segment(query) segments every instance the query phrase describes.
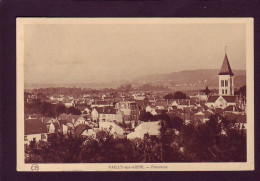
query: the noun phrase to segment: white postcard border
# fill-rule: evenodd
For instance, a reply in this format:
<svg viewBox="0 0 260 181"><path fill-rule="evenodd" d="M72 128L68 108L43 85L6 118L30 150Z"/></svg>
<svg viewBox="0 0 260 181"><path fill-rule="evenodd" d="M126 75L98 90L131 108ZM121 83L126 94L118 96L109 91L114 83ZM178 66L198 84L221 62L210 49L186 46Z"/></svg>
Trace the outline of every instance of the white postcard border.
<svg viewBox="0 0 260 181"><path fill-rule="evenodd" d="M254 92L254 51L253 18L16 18L16 42L17 64L16 68L17 74L16 79L17 77L17 171L225 171L254 170ZM80 23L87 24L168 24L201 24L205 23L209 24L224 23L242 23L246 24L246 70L247 92L247 162L233 162L199 163L92 163L58 164L54 163L38 164L28 164L24 163L24 93L24 24L78 24Z"/></svg>

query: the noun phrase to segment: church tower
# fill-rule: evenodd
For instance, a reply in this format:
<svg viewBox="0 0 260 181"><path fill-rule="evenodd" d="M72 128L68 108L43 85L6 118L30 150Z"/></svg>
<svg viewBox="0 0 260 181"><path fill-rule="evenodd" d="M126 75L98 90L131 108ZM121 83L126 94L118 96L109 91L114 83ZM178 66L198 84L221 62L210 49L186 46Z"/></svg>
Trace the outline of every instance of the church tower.
<svg viewBox="0 0 260 181"><path fill-rule="evenodd" d="M234 95L234 75L230 66L228 58L225 52L225 55L221 69L218 75L219 79L219 95Z"/></svg>

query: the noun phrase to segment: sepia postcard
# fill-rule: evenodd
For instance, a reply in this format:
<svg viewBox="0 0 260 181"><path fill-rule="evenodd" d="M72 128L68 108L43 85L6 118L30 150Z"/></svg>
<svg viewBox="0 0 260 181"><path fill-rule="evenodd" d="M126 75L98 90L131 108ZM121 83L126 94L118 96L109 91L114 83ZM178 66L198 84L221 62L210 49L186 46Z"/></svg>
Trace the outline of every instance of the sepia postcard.
<svg viewBox="0 0 260 181"><path fill-rule="evenodd" d="M17 60L17 171L24 171L217 171L235 171L254 170L254 49L253 18L16 18Z"/></svg>

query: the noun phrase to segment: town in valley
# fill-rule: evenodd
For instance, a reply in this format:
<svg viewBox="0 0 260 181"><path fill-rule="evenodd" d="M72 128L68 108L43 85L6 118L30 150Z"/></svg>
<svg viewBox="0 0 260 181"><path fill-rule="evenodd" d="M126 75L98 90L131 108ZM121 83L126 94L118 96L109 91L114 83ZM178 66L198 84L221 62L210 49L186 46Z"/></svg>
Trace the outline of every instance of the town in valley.
<svg viewBox="0 0 260 181"><path fill-rule="evenodd" d="M217 87L212 87L205 81L201 87L181 88L187 86L170 83L167 85L140 84L136 85L130 83L122 84L115 88L102 88L98 89L90 88L57 86L25 89L24 94L24 129L25 163L127 163L148 162L152 163L165 162L246 162L247 107L246 98L246 82L238 86L236 74L232 69L226 52L221 60L219 60L219 66L214 83Z"/></svg>

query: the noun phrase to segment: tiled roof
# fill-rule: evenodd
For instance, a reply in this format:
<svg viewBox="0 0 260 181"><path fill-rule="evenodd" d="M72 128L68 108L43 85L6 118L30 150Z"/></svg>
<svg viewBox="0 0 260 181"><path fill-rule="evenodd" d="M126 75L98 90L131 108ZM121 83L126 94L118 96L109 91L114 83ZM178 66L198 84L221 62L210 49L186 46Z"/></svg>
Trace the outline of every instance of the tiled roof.
<svg viewBox="0 0 260 181"><path fill-rule="evenodd" d="M79 124L75 129L74 132L76 136L80 136L83 132L83 131L87 129L92 129L87 125L83 124Z"/></svg>
<svg viewBox="0 0 260 181"><path fill-rule="evenodd" d="M41 120L42 119L26 119L24 123L25 128L24 132L25 130L25 135L34 134L38 134L47 133L47 129L45 125Z"/></svg>
<svg viewBox="0 0 260 181"><path fill-rule="evenodd" d="M218 96L209 96L207 102L211 102L213 103L220 97Z"/></svg>
<svg viewBox="0 0 260 181"><path fill-rule="evenodd" d="M221 96L228 102L234 102L235 104L236 100L236 96Z"/></svg>
<svg viewBox="0 0 260 181"><path fill-rule="evenodd" d="M108 106L107 107L103 107L98 109L97 110L99 114L116 114L116 109L114 107Z"/></svg>
<svg viewBox="0 0 260 181"><path fill-rule="evenodd" d="M136 130L139 129L146 132L150 130L155 130L156 132L159 128L160 130L160 121L155 121L153 122L144 122L139 125L135 128Z"/></svg>
<svg viewBox="0 0 260 181"><path fill-rule="evenodd" d="M60 124L73 123L73 118L75 123L79 117L80 119L80 116L78 115L73 115L65 114L61 114L58 118Z"/></svg>
<svg viewBox="0 0 260 181"><path fill-rule="evenodd" d="M230 76L234 75L231 69L228 59L227 55L225 53L225 55L221 69L218 75L232 75Z"/></svg>

